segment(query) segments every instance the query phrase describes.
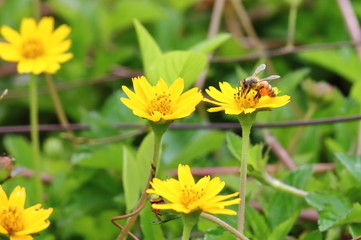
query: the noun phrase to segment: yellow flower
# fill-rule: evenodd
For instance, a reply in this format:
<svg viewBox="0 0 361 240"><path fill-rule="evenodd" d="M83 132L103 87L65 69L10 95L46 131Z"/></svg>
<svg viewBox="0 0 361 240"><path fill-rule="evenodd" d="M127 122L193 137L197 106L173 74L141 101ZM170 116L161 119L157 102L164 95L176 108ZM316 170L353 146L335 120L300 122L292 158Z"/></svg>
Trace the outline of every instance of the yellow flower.
<svg viewBox="0 0 361 240"><path fill-rule="evenodd" d="M2 35L8 43L0 43L0 55L4 60L12 62L18 62L17 69L19 73L30 73L39 74L44 72L47 73L54 73L60 69L60 63L64 63L74 56L70 53L64 53L70 49L71 44L71 40L65 40L71 30L68 26L62 25L54 31L54 19L51 17L43 17L37 26L36 21L32 18L25 18L22 20L19 33L7 26L2 26L0 30Z"/></svg>
<svg viewBox="0 0 361 240"><path fill-rule="evenodd" d="M126 106L132 110L134 115L156 122L163 120L170 121L175 119L187 117L194 111L196 106L203 98L199 90L196 88L191 89L183 93L184 81L182 78L178 78L169 88L163 79L161 78L155 86L151 86L145 77L141 76L132 79L134 88L134 93L125 86L121 86L123 90L129 98L119 98Z"/></svg>
<svg viewBox="0 0 361 240"><path fill-rule="evenodd" d="M213 214L221 214L236 215L236 211L224 208L227 206L241 203L240 202L240 198L224 201L225 200L238 195L238 192L227 195L217 195L224 187L225 183L217 177L212 179L208 176L202 177L196 184L195 182L188 165L178 165L178 180L170 179L163 181L155 177L151 183L150 183L153 189L148 189L147 193L152 194L156 194L167 200L168 202L164 204L153 204L151 208L158 209L171 209L179 212L188 214L189 213L198 210Z"/></svg>
<svg viewBox="0 0 361 240"><path fill-rule="evenodd" d="M48 227L50 223L48 219L53 210L52 208L46 209L42 209L40 204L35 205L24 210L24 205L26 197L25 189L19 186L15 188L8 199L6 194L0 185L0 234L8 235L10 238L10 240L30 240L34 238L31 235L43 230Z"/></svg>
<svg viewBox="0 0 361 240"><path fill-rule="evenodd" d="M220 91L213 87L205 90L207 94L215 100L212 100L205 98L203 100L214 104L219 106L208 109L209 112L216 112L224 110L226 114L233 114L237 115L243 113L245 114L254 112L255 110L259 109L259 110L271 108L277 108L286 105L290 101L290 97L286 95L280 96L270 97L266 95L261 97L257 90L250 89L250 91L243 93L241 87L234 88L227 82L219 82ZM280 92L277 88L273 88L276 95Z"/></svg>

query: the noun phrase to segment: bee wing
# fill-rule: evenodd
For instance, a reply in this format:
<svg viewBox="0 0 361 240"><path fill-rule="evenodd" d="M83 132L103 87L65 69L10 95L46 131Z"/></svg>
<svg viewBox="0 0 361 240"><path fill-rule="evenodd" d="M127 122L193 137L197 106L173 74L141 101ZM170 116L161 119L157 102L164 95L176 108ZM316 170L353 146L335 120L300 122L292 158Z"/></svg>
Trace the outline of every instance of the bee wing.
<svg viewBox="0 0 361 240"><path fill-rule="evenodd" d="M263 71L266 69L266 65L265 64L261 64L261 65L257 67L253 75L253 76L257 76L258 75Z"/></svg>
<svg viewBox="0 0 361 240"><path fill-rule="evenodd" d="M269 81L280 78L280 76L278 75L273 75L269 76L260 80L261 81Z"/></svg>

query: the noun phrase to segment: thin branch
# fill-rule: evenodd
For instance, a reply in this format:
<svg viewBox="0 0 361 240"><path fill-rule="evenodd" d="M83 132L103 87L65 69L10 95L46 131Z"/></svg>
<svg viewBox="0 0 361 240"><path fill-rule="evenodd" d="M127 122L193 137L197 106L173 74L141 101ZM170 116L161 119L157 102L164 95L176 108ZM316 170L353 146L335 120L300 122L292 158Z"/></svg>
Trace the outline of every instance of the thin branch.
<svg viewBox="0 0 361 240"><path fill-rule="evenodd" d="M270 50L266 50L266 55L271 57L274 56L279 56L283 55L292 54L305 51L318 50L334 48L338 48L348 46L361 46L361 41L349 41L345 42L326 43L322 44L313 44L300 46L296 46L291 48L286 47L277 49ZM263 56L263 52L253 52L255 53L250 53L250 54L237 57L214 57L211 62L221 62L225 63L232 62L239 62L252 60L256 60Z"/></svg>
<svg viewBox="0 0 361 240"><path fill-rule="evenodd" d="M356 115L354 116L350 116L330 118L315 119L311 120L303 121L292 121L273 123L257 123L252 126L255 128L268 128L289 127L326 124L352 121L361 120L361 115ZM183 129L240 129L240 125L237 123L220 123L198 124L189 124L175 123L170 126L170 129L178 130ZM29 132L31 128L27 125L23 125L21 126L0 126L0 133L16 133ZM61 125L57 124L45 124L43 125L39 125L39 130L44 132L49 131L61 131L65 130ZM136 124L127 123L123 124L117 124L113 126L120 129L144 128L145 124ZM91 126L82 124L69 124L66 129L75 130L89 130Z"/></svg>
<svg viewBox="0 0 361 240"><path fill-rule="evenodd" d="M289 169L293 170L297 168L296 164L294 162L287 152L277 140L274 136L271 135L269 131L265 130L263 133L264 138L266 142L268 145L277 156Z"/></svg>
<svg viewBox="0 0 361 240"><path fill-rule="evenodd" d="M218 33L221 20L221 18L225 2L225 0L218 0L216 1L215 1L211 18L211 20L208 32L207 39L211 39L213 37ZM195 86L199 88L200 89L202 89L204 85L208 71L208 66L201 74L196 83ZM213 54L214 53L210 53L207 57L208 61L212 60Z"/></svg>

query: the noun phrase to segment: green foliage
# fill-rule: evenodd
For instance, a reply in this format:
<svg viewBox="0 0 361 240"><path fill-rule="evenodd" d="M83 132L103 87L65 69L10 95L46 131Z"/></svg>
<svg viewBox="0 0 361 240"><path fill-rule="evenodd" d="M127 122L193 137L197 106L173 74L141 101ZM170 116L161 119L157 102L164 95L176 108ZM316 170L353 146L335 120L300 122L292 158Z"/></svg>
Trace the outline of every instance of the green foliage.
<svg viewBox="0 0 361 240"><path fill-rule="evenodd" d="M218 1L180 0L110 0L98 1L49 0L41 1L42 15L54 15L56 27L65 24L71 27L71 52L75 57L62 65L60 69L53 77L65 112L72 126L81 127L80 131L74 131L75 139L68 139L63 131L53 129L54 124L59 124L44 76L39 76L39 122L51 130L40 132L41 168L44 180L44 207L54 207L50 227L33 238L46 240L101 239L115 239L120 230L111 224L110 218L132 212L148 180L153 153L154 136L148 127L139 128L148 122L136 116L118 100L126 96L121 87L125 85L132 88L131 77L144 75L153 85L162 77L169 86L180 76L185 80L185 90L197 84L202 92L210 86L217 86L220 81L230 82L232 86L237 86L241 79L251 75L258 64L267 63L267 70L260 78L274 74L282 77L269 83L291 98L291 102L282 108L257 113L256 124L263 124L360 115L361 103L361 62L355 46L341 42L352 41L338 4L334 1L297 1L297 15L294 38L297 49L285 48L289 32L290 5L295 1L242 1L253 27L268 56L260 52L229 2L222 8L219 27L212 11ZM263 129L253 127L248 162L248 174L246 202L246 216L245 235L253 240L276 240L289 239L312 240L344 240L361 236L361 164L358 120L328 124L266 128L277 144L265 143ZM218 113L207 113L208 105L201 103L190 117L174 121L163 137L157 178L178 178L172 175L179 164L188 164L193 168L202 168L206 175L218 176L227 184L220 194L225 195L239 190L240 183L237 171L241 161L242 133L238 125L232 129L213 129L212 122L226 128L228 123L236 123L236 117ZM34 166L29 133L11 127L29 125L28 74L16 74L14 65L0 60L0 94L5 88L10 91L0 102L0 153L13 158L13 177L1 185L8 194L18 185L26 187L27 207L38 203L35 195ZM169 221L158 224L148 201L131 231L142 239L175 239L181 236L181 221L173 214L163 216ZM34 1L22 0L0 1L0 24L19 29L22 18L34 16ZM201 218L194 231L196 236L191 239L236 239L233 235L213 222ZM295 196L272 187L264 176L271 176L283 183L305 191L306 197ZM295 169L289 170L280 159L284 159L279 148L286 152L295 165ZM361 18L361 2L350 1L357 18ZM217 216L232 226L237 226L236 216ZM197 81L203 72L207 75L203 86ZM333 47L322 45L328 43L338 43ZM0 161L0 174L5 167ZM181 123L186 129L175 127ZM321 82L326 83L326 87L317 85ZM123 226L126 220L119 220ZM208 33L215 30L214 35Z"/></svg>

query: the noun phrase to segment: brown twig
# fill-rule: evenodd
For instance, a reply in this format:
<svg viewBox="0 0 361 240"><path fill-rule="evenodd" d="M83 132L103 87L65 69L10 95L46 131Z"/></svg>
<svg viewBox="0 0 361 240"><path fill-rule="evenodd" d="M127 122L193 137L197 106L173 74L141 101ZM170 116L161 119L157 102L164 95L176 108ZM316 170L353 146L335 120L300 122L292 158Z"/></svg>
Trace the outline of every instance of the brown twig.
<svg viewBox="0 0 361 240"><path fill-rule="evenodd" d="M289 169L293 170L297 168L296 164L294 162L287 152L281 145L274 136L271 135L269 131L265 130L263 132L264 139L268 145L277 156Z"/></svg>
<svg viewBox="0 0 361 240"><path fill-rule="evenodd" d="M296 53L305 51L318 50L334 48L338 48L348 46L361 46L361 41L349 41L347 42L337 42L333 43L315 44L306 45L291 47L293 48L286 47L270 50L266 50L266 54L271 57L284 55ZM256 60L263 56L263 53L259 52L255 52L247 55L245 55L237 57L213 57L212 62L224 63L235 62L239 62L252 60Z"/></svg>
<svg viewBox="0 0 361 240"><path fill-rule="evenodd" d="M219 31L219 27L224 6L225 0L218 0L216 1L215 1L211 18L211 20L208 32L207 38L210 39L215 36L218 32ZM197 88L202 89L204 85L208 71L208 66L201 74L197 81L195 85ZM207 57L209 62L212 58L214 53L210 53Z"/></svg>
<svg viewBox="0 0 361 240"><path fill-rule="evenodd" d="M357 42L361 42L361 28L355 13L349 0L337 0L340 9L346 25L349 33L353 41ZM358 130L358 134L357 155L361 155L361 124L360 122ZM359 57L361 60L361 45L355 45Z"/></svg>

